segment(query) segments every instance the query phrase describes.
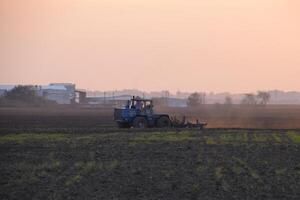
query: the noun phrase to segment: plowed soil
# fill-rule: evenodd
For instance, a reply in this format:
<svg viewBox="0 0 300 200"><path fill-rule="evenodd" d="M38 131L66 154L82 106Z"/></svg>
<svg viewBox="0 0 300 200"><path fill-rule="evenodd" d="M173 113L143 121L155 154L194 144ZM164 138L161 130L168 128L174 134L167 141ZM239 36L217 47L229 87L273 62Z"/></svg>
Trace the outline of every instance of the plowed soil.
<svg viewBox="0 0 300 200"><path fill-rule="evenodd" d="M300 136L299 131L252 130L242 129L238 130L230 129L210 129L202 131L195 130L175 131L154 131L148 132L138 131L85 134L55 133L38 133L0 134L0 195L1 199L144 199L251 199L300 199Z"/></svg>
<svg viewBox="0 0 300 200"><path fill-rule="evenodd" d="M294 128L299 128L300 113L298 108L276 108L269 107L249 114L247 110L239 110L233 109L224 111L175 109L171 110L160 110L164 112L179 115L187 114L191 117L199 116L210 124L212 128L201 130L185 129L181 130L171 129L118 129L113 122L112 109L82 109L64 108L60 109L26 108L0 108L0 199L20 199L24 200L39 199L142 199L168 199L172 200L201 199L300 199L300 131Z"/></svg>

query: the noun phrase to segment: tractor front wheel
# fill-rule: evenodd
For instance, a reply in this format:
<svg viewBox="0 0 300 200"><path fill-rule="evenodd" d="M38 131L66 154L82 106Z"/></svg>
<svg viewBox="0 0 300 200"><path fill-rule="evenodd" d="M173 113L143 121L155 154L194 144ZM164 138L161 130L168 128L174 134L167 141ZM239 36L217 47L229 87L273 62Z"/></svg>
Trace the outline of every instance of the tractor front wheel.
<svg viewBox="0 0 300 200"><path fill-rule="evenodd" d="M133 122L133 127L136 128L146 128L148 124L147 125L147 120L143 117L136 117Z"/></svg>
<svg viewBox="0 0 300 200"><path fill-rule="evenodd" d="M157 121L157 127L162 128L167 128L171 127L171 122L169 118L165 116L160 117Z"/></svg>

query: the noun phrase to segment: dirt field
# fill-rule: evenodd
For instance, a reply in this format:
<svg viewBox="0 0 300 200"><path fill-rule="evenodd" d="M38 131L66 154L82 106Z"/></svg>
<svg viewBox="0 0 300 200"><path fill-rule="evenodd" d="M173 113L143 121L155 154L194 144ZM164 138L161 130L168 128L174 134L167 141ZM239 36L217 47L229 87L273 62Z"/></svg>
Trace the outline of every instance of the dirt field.
<svg viewBox="0 0 300 200"><path fill-rule="evenodd" d="M149 129L127 129L123 130L117 129L112 120L112 109L74 109L70 108L50 109L0 108L0 199L131 199L233 199L300 199L300 130L300 109L296 107L273 107L252 109L235 107L228 109L212 107L205 107L192 110L184 109L170 109L162 108L158 110L175 115L186 115L191 119L198 117L209 123L211 128L203 130Z"/></svg>
<svg viewBox="0 0 300 200"><path fill-rule="evenodd" d="M300 129L300 105L269 105L265 107L257 106L249 106L233 105L229 107L222 105L206 105L199 108L192 108L194 109L186 108L161 108L160 111L173 115L177 115L181 116L185 115L192 119L198 118L201 120L208 122L208 128L238 128L273 129Z"/></svg>
<svg viewBox="0 0 300 200"><path fill-rule="evenodd" d="M149 132L123 132L88 134L46 133L5 134L0 136L0 199L162 199L269 199L300 199L300 131L235 130L231 129L217 130L210 129L199 132L194 130L183 131Z"/></svg>
<svg viewBox="0 0 300 200"><path fill-rule="evenodd" d="M101 130L108 128L116 128L115 124L113 121L113 112L112 108L108 109L96 109L62 108L51 108L53 109L45 108L0 108L0 132L16 132L33 131L37 132L42 131L51 131L56 132L57 130L61 131L74 132L81 132L85 133L90 131L93 132L96 130Z"/></svg>
<svg viewBox="0 0 300 200"><path fill-rule="evenodd" d="M109 129L116 128L115 124L113 121L113 108L107 108L103 109L97 108L65 108L60 108L0 108L0 132L14 131L44 131L46 130L76 132L90 132L101 131L104 129ZM237 106L225 107L222 105L206 105L206 106L192 109L184 108L157 108L156 113L166 113L172 116L186 116L189 120L193 121L197 118L201 121L208 122L208 128L242 128L265 129L300 129L300 106L278 106L256 107L245 107Z"/></svg>

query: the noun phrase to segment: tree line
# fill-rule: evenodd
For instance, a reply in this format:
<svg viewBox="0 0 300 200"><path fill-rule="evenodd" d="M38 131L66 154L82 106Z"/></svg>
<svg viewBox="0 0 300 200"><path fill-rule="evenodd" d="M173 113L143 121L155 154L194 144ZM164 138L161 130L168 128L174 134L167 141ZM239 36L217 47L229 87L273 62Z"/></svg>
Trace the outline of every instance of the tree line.
<svg viewBox="0 0 300 200"><path fill-rule="evenodd" d="M53 101L51 101L44 98L38 95L35 89L35 86L29 85L19 85L10 90L11 91L6 91L0 99L0 105L3 106L37 106L52 105L57 104Z"/></svg>
<svg viewBox="0 0 300 200"><path fill-rule="evenodd" d="M242 105L261 105L265 106L266 105L270 102L271 96L268 92L260 91L258 91L257 94L250 93L246 93L240 103ZM196 107L205 104L205 100L206 94L204 93L194 92L188 97L187 102L187 106L190 107ZM226 96L224 100L224 105L231 105L233 104L233 100L230 96Z"/></svg>

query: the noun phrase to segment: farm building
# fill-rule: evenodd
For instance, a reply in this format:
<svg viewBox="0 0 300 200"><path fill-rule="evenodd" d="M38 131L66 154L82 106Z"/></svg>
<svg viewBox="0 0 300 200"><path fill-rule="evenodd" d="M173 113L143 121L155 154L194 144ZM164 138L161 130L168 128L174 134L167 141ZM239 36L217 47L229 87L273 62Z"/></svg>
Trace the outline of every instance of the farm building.
<svg viewBox="0 0 300 200"><path fill-rule="evenodd" d="M114 107L114 106L126 104L126 102L133 96L129 95L120 95L122 96L117 96L99 97L86 97L86 101L85 102L90 105L98 105L110 107Z"/></svg>
<svg viewBox="0 0 300 200"><path fill-rule="evenodd" d="M16 85L0 85L0 98L2 96L8 91L12 90L15 86Z"/></svg>
<svg viewBox="0 0 300 200"><path fill-rule="evenodd" d="M75 84L67 83L53 83L46 86L40 86L40 87L37 91L37 93L45 98L45 99L52 100L59 104L70 104L75 102Z"/></svg>

